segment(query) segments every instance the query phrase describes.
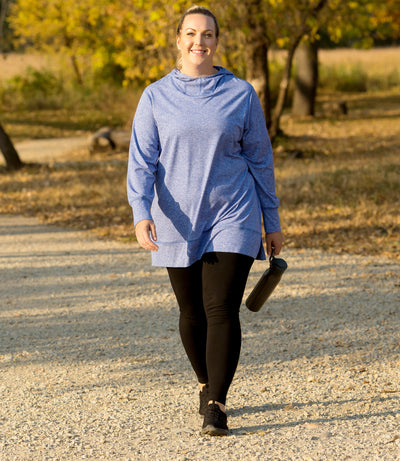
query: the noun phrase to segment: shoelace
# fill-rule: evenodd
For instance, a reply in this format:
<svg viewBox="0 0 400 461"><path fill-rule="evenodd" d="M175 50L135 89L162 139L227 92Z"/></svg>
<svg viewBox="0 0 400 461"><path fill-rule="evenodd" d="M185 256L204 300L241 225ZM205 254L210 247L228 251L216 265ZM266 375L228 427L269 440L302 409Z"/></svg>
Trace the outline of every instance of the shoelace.
<svg viewBox="0 0 400 461"><path fill-rule="evenodd" d="M224 418L224 414L218 405L219 404L213 403L211 404L209 404L208 408L207 415L213 418L214 419L215 418L218 422L221 421L223 422Z"/></svg>

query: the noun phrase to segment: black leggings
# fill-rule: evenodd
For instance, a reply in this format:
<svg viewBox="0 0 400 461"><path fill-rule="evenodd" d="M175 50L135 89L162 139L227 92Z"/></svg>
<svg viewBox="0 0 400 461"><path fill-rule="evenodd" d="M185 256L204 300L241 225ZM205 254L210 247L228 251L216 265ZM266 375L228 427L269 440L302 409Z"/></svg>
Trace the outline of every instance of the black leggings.
<svg viewBox="0 0 400 461"><path fill-rule="evenodd" d="M193 368L197 376L199 383L209 383L209 399L225 404L227 392L234 376L239 359L241 344L241 332L239 316L240 307L248 275L254 259L245 255L233 253L214 252L205 254L201 260L186 268L168 268L169 277L180 309L179 329L183 345Z"/></svg>

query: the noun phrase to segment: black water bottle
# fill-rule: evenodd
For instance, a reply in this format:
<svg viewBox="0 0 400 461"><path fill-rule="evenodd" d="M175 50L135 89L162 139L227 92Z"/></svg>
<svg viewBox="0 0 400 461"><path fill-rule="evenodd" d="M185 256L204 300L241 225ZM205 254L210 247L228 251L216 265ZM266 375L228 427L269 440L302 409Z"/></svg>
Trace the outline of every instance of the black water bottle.
<svg viewBox="0 0 400 461"><path fill-rule="evenodd" d="M269 268L265 271L248 297L245 303L248 309L254 312L258 312L263 306L278 284L283 274L288 266L285 260L274 257L274 250L269 259L270 264Z"/></svg>

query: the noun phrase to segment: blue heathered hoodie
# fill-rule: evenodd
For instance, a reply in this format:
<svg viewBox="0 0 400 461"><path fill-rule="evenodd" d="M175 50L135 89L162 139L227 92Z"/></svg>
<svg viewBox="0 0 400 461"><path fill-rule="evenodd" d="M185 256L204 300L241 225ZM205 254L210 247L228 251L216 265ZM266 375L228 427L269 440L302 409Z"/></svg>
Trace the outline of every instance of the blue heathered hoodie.
<svg viewBox="0 0 400 461"><path fill-rule="evenodd" d="M176 69L144 90L135 114L130 147L127 181L129 203L132 207L135 224L144 219L153 219L156 225L159 250L152 253L153 266L186 267L199 260L204 253L212 251L240 253L260 259L266 259L262 244L261 215L266 233L280 231L278 208L279 202L276 196L271 145L259 100L252 86L248 83L236 77L228 70L219 67L216 74L204 77L189 77Z"/></svg>

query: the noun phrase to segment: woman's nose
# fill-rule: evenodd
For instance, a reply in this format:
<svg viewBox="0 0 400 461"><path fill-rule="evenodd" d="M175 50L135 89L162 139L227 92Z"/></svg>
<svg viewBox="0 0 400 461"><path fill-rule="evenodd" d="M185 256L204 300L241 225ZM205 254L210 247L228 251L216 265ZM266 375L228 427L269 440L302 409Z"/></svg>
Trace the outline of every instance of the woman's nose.
<svg viewBox="0 0 400 461"><path fill-rule="evenodd" d="M203 40L203 36L200 34L196 35L195 45L196 44L202 44Z"/></svg>

